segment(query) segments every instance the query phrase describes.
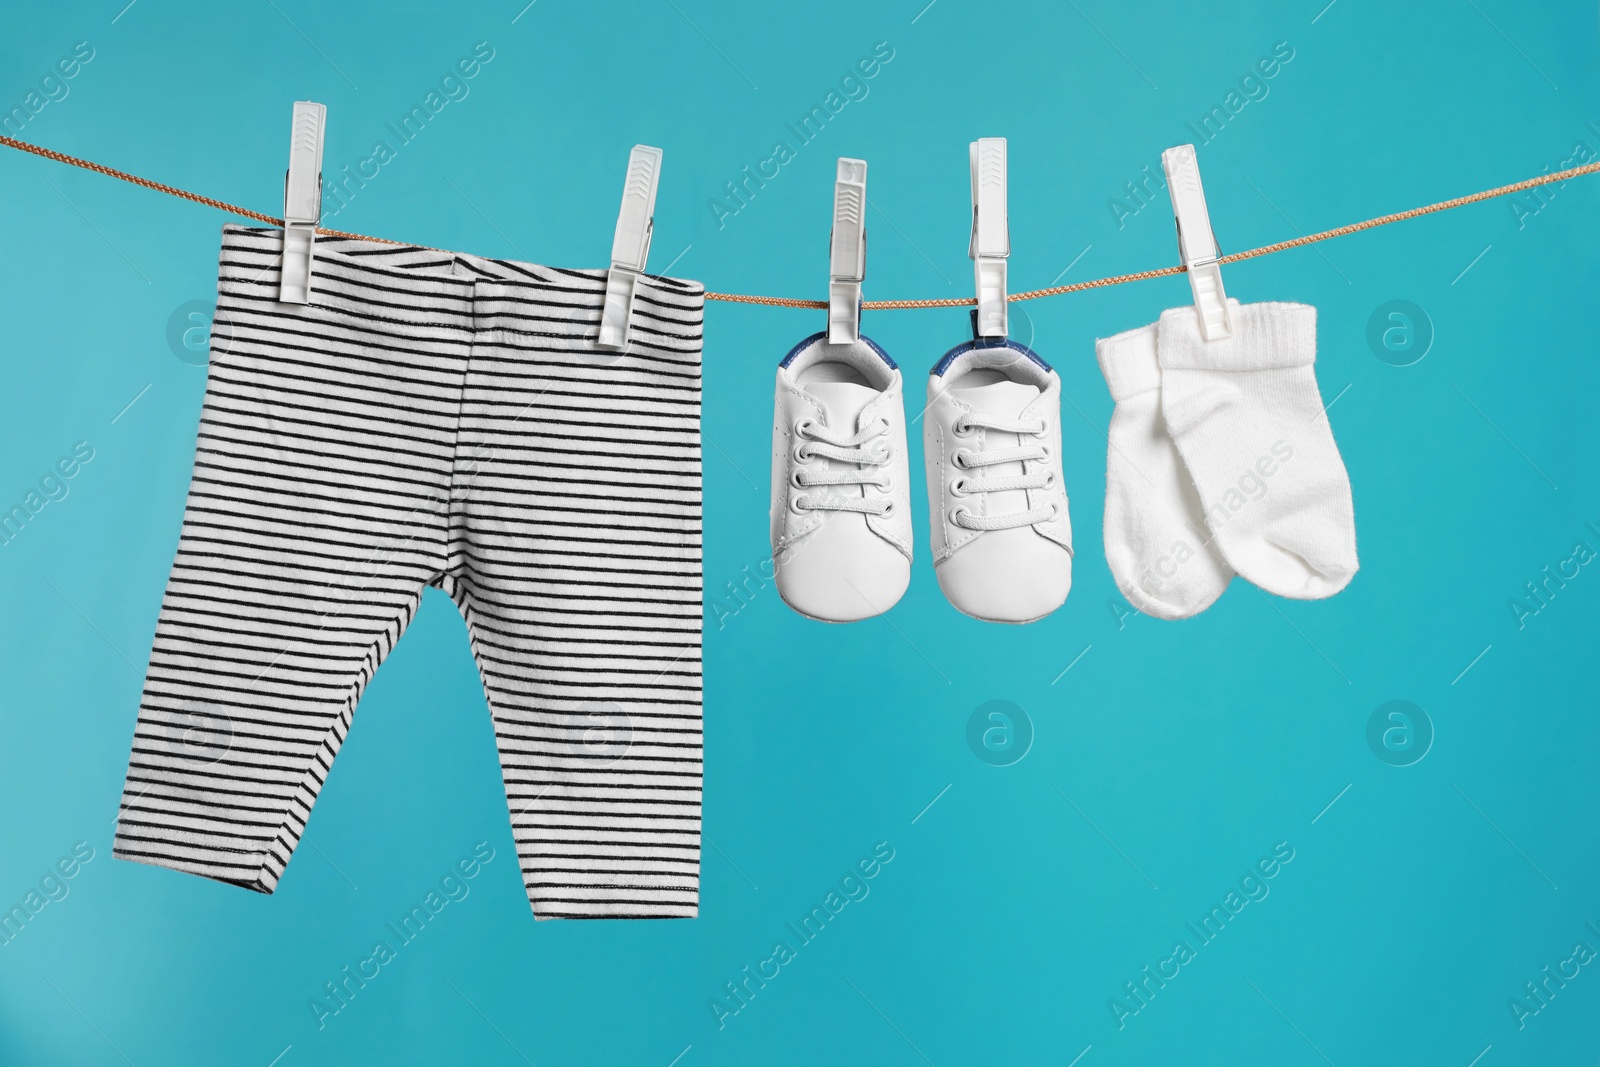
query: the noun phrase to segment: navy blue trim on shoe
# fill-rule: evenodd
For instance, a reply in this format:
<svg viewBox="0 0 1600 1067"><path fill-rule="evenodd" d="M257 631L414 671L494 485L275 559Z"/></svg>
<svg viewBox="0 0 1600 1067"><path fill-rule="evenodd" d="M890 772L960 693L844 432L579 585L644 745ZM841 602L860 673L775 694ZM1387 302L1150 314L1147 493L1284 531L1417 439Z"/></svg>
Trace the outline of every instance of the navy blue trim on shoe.
<svg viewBox="0 0 1600 1067"><path fill-rule="evenodd" d="M1047 372L1052 370L1051 366L1028 347L1009 338L993 340L977 340L965 342L948 351L933 368L930 374L941 377L952 362L962 354L976 349L999 348L1007 348L1022 354Z"/></svg>
<svg viewBox="0 0 1600 1067"><path fill-rule="evenodd" d="M780 367L786 368L799 353L813 344L820 340L825 340L826 335L825 331L812 334L802 340L792 348L780 363ZM898 369L897 364L883 349L869 338L861 336L860 340L869 346L884 362L891 369Z"/></svg>
<svg viewBox="0 0 1600 1067"><path fill-rule="evenodd" d="M875 351L890 369L898 369L896 362L878 345L866 336L862 335L860 339Z"/></svg>
<svg viewBox="0 0 1600 1067"><path fill-rule="evenodd" d="M820 339L825 339L825 332L818 332L804 338L791 349L779 364L780 368L786 368L799 353Z"/></svg>

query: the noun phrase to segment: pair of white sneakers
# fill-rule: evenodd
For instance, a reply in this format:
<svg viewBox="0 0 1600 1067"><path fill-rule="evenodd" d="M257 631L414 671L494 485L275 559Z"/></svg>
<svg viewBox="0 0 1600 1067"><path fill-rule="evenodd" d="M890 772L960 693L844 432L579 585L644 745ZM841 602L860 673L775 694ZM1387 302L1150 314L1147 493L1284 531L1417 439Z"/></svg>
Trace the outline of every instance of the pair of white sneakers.
<svg viewBox="0 0 1600 1067"><path fill-rule="evenodd" d="M821 332L798 344L778 366L774 409L771 534L776 583L785 602L805 616L831 622L855 621L880 614L896 604L909 585L913 540L902 376L894 361L870 340L831 345ZM945 596L958 610L985 621L1024 623L1044 617L1064 603L1071 585L1071 531L1062 473L1059 416L1060 382L1055 372L1024 345L1008 341L965 343L946 354L930 373L924 431L926 477L936 577Z"/></svg>

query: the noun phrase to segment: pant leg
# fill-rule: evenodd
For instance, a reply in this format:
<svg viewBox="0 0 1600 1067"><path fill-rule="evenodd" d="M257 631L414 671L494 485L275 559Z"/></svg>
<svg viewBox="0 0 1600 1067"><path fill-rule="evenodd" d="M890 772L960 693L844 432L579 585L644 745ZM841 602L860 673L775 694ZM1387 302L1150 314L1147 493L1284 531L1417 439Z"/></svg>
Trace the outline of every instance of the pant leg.
<svg viewBox="0 0 1600 1067"><path fill-rule="evenodd" d="M318 260L313 306L277 303L276 233L230 227L225 238L220 294L193 477L176 558L158 620L115 838L114 855L271 892L283 872L350 723L360 692L410 620L425 585L442 572L460 385L469 344L461 297L420 282L399 301L393 290L408 285L334 257Z"/></svg>
<svg viewBox="0 0 1600 1067"><path fill-rule="evenodd" d="M632 346L619 358L593 349L604 275L553 271L546 284L479 286L475 312L479 331L464 399L459 483L464 520L452 543L452 590L467 620L489 700L521 867L535 917L692 918L698 906L701 792L701 633L700 290L680 283L638 294Z"/></svg>

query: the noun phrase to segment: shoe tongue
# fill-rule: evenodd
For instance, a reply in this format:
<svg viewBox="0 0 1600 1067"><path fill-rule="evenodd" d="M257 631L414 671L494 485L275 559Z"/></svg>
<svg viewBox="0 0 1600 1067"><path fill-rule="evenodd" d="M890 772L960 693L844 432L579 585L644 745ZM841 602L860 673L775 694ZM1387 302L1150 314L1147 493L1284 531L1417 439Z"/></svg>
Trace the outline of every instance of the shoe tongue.
<svg viewBox="0 0 1600 1067"><path fill-rule="evenodd" d="M962 386L958 384L951 387L950 391L955 397L980 412L1006 418L1017 418L1026 406L1039 397L1041 391L1034 385L1008 380L1003 380L984 385Z"/></svg>
<svg viewBox="0 0 1600 1067"><path fill-rule="evenodd" d="M859 414L869 402L880 394L869 386L848 382L814 382L804 385L805 391L820 403L826 412L826 423L831 429L851 434L856 433Z"/></svg>

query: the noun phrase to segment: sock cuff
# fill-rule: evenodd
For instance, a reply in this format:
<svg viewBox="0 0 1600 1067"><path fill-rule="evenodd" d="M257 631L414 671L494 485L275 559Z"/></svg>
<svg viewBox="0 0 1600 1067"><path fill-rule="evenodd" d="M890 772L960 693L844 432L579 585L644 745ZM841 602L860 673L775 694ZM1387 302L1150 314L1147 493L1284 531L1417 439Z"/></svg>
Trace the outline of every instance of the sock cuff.
<svg viewBox="0 0 1600 1067"><path fill-rule="evenodd" d="M1245 371L1308 366L1314 364L1316 348L1316 309L1308 304L1267 302L1244 305L1229 299L1233 336L1210 342L1203 340L1193 305L1166 310L1159 320L1158 364L1164 369L1185 369Z"/></svg>
<svg viewBox="0 0 1600 1067"><path fill-rule="evenodd" d="M1146 326L1124 332L1096 341L1096 356L1113 400L1118 401L1159 388L1160 370L1157 354L1157 323Z"/></svg>

